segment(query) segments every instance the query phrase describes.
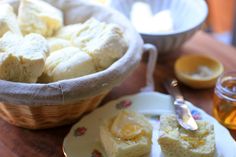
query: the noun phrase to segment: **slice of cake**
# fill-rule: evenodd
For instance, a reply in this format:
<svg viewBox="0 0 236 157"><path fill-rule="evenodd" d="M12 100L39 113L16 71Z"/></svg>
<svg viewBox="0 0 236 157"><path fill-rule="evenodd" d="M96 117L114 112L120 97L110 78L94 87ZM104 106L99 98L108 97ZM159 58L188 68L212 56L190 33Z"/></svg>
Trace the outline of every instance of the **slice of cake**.
<svg viewBox="0 0 236 157"><path fill-rule="evenodd" d="M108 157L137 157L141 156L150 152L151 148L152 140L151 142L152 136L152 126L144 116L137 113L130 111L124 110L120 112L119 111L118 115L112 118L105 121L100 128L100 131L101 141L104 147Z"/></svg>
<svg viewBox="0 0 236 157"><path fill-rule="evenodd" d="M175 116L176 115L163 115L160 119L160 132L158 142L165 157L214 157L215 153L215 144L214 129L213 125L207 122L203 121L197 121L197 123L199 127L197 131L189 131L184 129L179 125Z"/></svg>

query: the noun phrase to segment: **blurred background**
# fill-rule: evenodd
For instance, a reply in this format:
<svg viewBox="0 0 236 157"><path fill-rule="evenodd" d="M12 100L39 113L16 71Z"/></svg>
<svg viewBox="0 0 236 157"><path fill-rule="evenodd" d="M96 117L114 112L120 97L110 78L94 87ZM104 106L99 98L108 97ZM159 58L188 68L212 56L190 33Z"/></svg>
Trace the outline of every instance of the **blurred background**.
<svg viewBox="0 0 236 157"><path fill-rule="evenodd" d="M235 46L236 46L236 9L235 11L236 0L207 0L208 5L209 9L209 14L208 18L206 22L207 30L210 32L208 33L212 33L214 37L223 42L227 44L231 44Z"/></svg>
<svg viewBox="0 0 236 157"><path fill-rule="evenodd" d="M207 4L208 4L209 12L208 18L205 25L204 30L210 34L215 38L220 41L230 45L236 46L236 0L206 0ZM93 0L101 3L105 4L109 1L107 0ZM124 2L125 4L125 0L124 0Z"/></svg>

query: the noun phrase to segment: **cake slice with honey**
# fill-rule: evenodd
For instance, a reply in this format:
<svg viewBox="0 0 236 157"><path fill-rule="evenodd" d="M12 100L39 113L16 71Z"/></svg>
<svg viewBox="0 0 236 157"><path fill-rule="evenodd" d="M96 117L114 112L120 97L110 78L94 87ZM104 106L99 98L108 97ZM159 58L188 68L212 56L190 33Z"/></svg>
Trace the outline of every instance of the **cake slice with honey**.
<svg viewBox="0 0 236 157"><path fill-rule="evenodd" d="M198 127L199 127L197 131L189 131L184 129L179 125L175 116L176 115L162 115L160 119L160 129L158 142L165 157L214 157L215 153L215 144L214 129L213 125L205 121L197 121Z"/></svg>
<svg viewBox="0 0 236 157"><path fill-rule="evenodd" d="M151 125L146 118L142 115L131 111L125 110L122 111L117 114L119 115L105 121L100 128L100 131L101 141L104 147L108 157L137 157L141 156L150 152L151 148L152 140L151 142L152 136L152 127Z"/></svg>

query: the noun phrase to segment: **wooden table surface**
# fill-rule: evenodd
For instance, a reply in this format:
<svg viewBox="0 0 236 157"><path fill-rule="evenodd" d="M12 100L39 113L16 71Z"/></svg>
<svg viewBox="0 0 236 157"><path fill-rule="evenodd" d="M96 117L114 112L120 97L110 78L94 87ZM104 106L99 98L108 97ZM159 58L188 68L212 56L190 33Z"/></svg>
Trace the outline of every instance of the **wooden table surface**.
<svg viewBox="0 0 236 157"><path fill-rule="evenodd" d="M3 157L63 157L62 147L63 139L70 129L72 125L50 129L34 131L29 130L16 127L11 125L0 119L0 156ZM233 70L236 66L236 49L218 42L208 35L202 32L199 32L190 40L179 50L173 55L163 56L159 58L154 75L156 91L163 92L165 93L162 83L165 79L171 76L174 76L173 69L174 62L178 56L186 54L195 53L209 55L221 61L225 66L225 70ZM137 93L145 84L145 80L144 75L146 71L146 63L142 62L132 75L120 86L113 89L109 95L105 99L103 103L108 101L119 97L124 95ZM203 109L210 114L212 113L212 99L213 89L203 90L194 90L187 87L181 84L181 89L186 99L191 101L197 106ZM236 131L231 131L232 136L236 139Z"/></svg>

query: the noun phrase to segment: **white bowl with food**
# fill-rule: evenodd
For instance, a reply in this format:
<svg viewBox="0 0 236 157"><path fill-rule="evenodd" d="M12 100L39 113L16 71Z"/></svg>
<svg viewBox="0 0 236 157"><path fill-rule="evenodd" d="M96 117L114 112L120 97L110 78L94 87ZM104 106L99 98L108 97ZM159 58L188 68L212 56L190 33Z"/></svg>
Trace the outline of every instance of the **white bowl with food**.
<svg viewBox="0 0 236 157"><path fill-rule="evenodd" d="M114 8L121 12L128 18L129 18L137 30L142 36L145 42L151 43L157 46L160 54L164 54L170 52L179 48L186 41L191 37L192 37L194 33L200 29L206 18L208 14L208 8L206 2L203 0L167 0L144 0L140 1L136 0L127 0L125 4L122 0L110 0L109 5Z"/></svg>
<svg viewBox="0 0 236 157"><path fill-rule="evenodd" d="M12 124L23 127L34 129L53 127L74 122L84 113L96 108L104 97L113 87L117 86L134 70L141 60L144 49L146 50L140 35L135 30L128 20L118 12L112 9L78 0L79 1L67 0L49 0L45 1L39 0L6 0L0 2L1 14L0 23L3 23L5 27L0 31L0 49L2 52L0 68L0 117ZM7 2L9 5L2 5Z"/></svg>

